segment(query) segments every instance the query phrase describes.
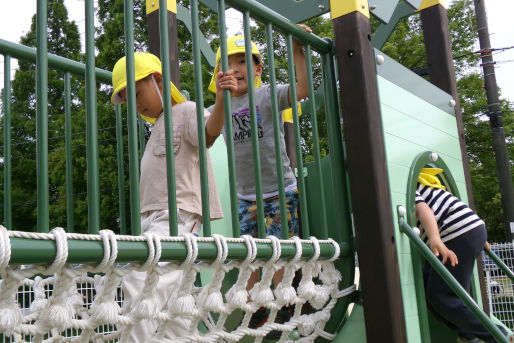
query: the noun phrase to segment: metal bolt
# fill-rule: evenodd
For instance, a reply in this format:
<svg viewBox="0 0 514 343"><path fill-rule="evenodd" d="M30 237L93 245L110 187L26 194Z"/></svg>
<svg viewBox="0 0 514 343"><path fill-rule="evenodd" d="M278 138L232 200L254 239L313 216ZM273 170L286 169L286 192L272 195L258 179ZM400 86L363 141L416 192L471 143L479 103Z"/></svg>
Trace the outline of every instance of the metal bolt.
<svg viewBox="0 0 514 343"><path fill-rule="evenodd" d="M370 8L372 10L376 9L377 6L375 5L371 5Z"/></svg>
<svg viewBox="0 0 514 343"><path fill-rule="evenodd" d="M383 55L377 55L376 57L376 61L378 65L382 65L384 63L385 59Z"/></svg>
<svg viewBox="0 0 514 343"><path fill-rule="evenodd" d="M420 229L416 227L413 227L412 229L414 233L418 236L420 235Z"/></svg>
<svg viewBox="0 0 514 343"><path fill-rule="evenodd" d="M400 217L404 217L406 215L406 211L405 207L401 206L398 206L398 214Z"/></svg>
<svg viewBox="0 0 514 343"><path fill-rule="evenodd" d="M153 7L155 7L155 2L152 2L151 5Z"/></svg>
<svg viewBox="0 0 514 343"><path fill-rule="evenodd" d="M363 2L361 6L363 10L364 9L366 8L366 4L364 3Z"/></svg>
<svg viewBox="0 0 514 343"><path fill-rule="evenodd" d="M450 107L455 107L456 105L456 101L453 99L452 98L449 102Z"/></svg>
<svg viewBox="0 0 514 343"><path fill-rule="evenodd" d="M321 11L325 9L325 6L321 4L319 5L318 6L319 10Z"/></svg>
<svg viewBox="0 0 514 343"><path fill-rule="evenodd" d="M438 154L433 152L430 154L430 159L434 162L438 160Z"/></svg>

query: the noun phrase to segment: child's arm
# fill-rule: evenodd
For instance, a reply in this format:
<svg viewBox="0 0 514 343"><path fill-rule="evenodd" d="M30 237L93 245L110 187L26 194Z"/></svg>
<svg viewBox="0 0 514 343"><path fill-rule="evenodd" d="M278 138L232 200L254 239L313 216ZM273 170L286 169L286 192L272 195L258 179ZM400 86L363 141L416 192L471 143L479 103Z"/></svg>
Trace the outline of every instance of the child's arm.
<svg viewBox="0 0 514 343"><path fill-rule="evenodd" d="M435 256L439 257L440 253L442 255L442 259L443 265L449 259L453 267L458 263L458 259L456 255L452 250L448 249L441 239L437 223L433 212L428 205L424 202L418 202L415 207L416 211L416 215L423 227L429 239L430 247Z"/></svg>
<svg viewBox="0 0 514 343"><path fill-rule="evenodd" d="M308 96L307 72L305 59L305 55L303 51L303 45L297 41L293 39L293 56L295 64L296 73L297 79L296 88L297 96L297 100L300 100ZM312 31L311 28L304 24L297 24L311 34ZM292 105L291 93L289 91L289 104Z"/></svg>
<svg viewBox="0 0 514 343"><path fill-rule="evenodd" d="M206 140L206 144L207 148L211 147L221 132L224 125L225 116L224 113L224 101L223 90L226 89L233 91L237 90L237 82L231 69L224 73L220 71L216 80L216 88L217 90L215 103L210 116L205 126Z"/></svg>

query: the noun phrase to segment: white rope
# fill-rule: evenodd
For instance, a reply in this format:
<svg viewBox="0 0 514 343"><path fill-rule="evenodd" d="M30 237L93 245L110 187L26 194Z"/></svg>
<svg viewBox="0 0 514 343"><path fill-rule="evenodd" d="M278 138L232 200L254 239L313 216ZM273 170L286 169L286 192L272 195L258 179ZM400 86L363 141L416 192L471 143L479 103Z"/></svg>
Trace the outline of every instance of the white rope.
<svg viewBox="0 0 514 343"><path fill-rule="evenodd" d="M60 227L48 233L33 233L9 231L0 226L0 332L10 336L21 343L26 335L32 335L32 342L104 342L119 339L124 342L125 333L100 329L105 324L122 325L128 330L135 322L145 319L161 323L154 338L163 343L171 341L162 337L172 318L186 316L192 320L186 336L176 338L172 342L237 342L245 336L253 336L258 343L273 330L283 332L279 342L287 342L290 332L295 330L299 342L312 342L318 337L333 339L335 335L325 331L324 327L338 299L355 291L355 285L339 291L340 274L332 264L340 255L339 245L333 240L302 239L281 240L277 238L255 239L249 236L238 238L226 238L220 235L207 238L198 238L189 234L179 237L161 237L150 233L143 236L117 236L110 230L101 230L98 235L67 233ZM41 265L19 266L11 265L11 237L52 240L56 243L56 255L48 267ZM146 273L144 292L128 314L122 314L117 298L122 277L133 271L142 271ZM68 256L68 239L100 241L104 249L101 261L95 264L70 265L66 263ZM147 242L148 256L144 263L117 264L118 241ZM182 282L167 304L160 304L156 296L158 279L163 275L174 270L183 270ZM184 261L161 263L162 242L183 242L187 252ZM216 258L211 262L198 261L198 242L212 242L216 247ZM251 317L262 305L268 309L269 317L265 324L255 329L247 327ZM22 310L16 299L16 293L22 285L33 292L31 307ZM243 243L246 249L246 257L241 260L228 260L228 243ZM237 309L244 311L242 322L230 332L226 330L228 317ZM259 268L263 270L261 280L251 290L251 302L246 288L251 272ZM234 269L240 271L237 280L225 294L220 291L227 274ZM200 270L212 270L211 282L198 288L193 284ZM279 310L288 305L295 305L291 319L283 323L275 323ZM268 243L273 250L269 260L257 260L257 244ZM335 253L329 259L320 258L320 244L332 244ZM271 286L274 273L284 267L284 277L272 292ZM282 259L282 246L293 245L296 250L292 258ZM315 254L307 260L301 258L305 244L312 245ZM295 272L302 269L302 278L297 290L292 285ZM313 313L301 314L303 305L308 302L317 310ZM208 333L200 333L195 329L202 320L208 329ZM82 287L86 283L95 288L86 294ZM75 337L63 337L74 330ZM219 313L215 321L210 313ZM321 280L320 284L313 282L315 278Z"/></svg>
<svg viewBox="0 0 514 343"><path fill-rule="evenodd" d="M7 229L3 226L0 225L0 275L4 276L5 270L8 267L11 255L11 248L9 235Z"/></svg>

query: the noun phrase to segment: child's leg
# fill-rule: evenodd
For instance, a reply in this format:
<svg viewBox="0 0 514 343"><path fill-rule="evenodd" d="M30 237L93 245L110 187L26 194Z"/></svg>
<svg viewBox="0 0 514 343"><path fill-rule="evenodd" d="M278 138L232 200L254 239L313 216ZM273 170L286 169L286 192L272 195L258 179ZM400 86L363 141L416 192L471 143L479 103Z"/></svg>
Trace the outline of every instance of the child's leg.
<svg viewBox="0 0 514 343"><path fill-rule="evenodd" d="M487 341L496 342L482 324L450 288L442 278L428 265L425 271L425 286L428 304L432 311L442 318L463 337L479 337ZM486 234L485 227L478 227L452 240L445 243L448 248L454 251L460 262L454 267L452 267L448 261L445 266L469 294L474 264L484 245L486 238Z"/></svg>
<svg viewBox="0 0 514 343"><path fill-rule="evenodd" d="M257 228L257 207L255 202L239 199L238 202L238 212L240 224L240 235L249 235L256 238L258 233ZM259 281L260 277L260 272L257 268L251 275L248 281L246 289L249 290Z"/></svg>
<svg viewBox="0 0 514 343"><path fill-rule="evenodd" d="M147 289L145 288L147 273L141 272L130 272L124 279L122 283L124 298L122 312L127 313L134 311L138 301ZM160 276L156 290L156 297L159 302L161 310L172 297L172 291L179 289L182 281L182 271L174 271ZM122 337L127 338L123 341L134 343L150 342L150 338L155 335L158 328L158 322L153 320L142 320L134 325L129 332L123 332ZM163 236L169 236L169 222L168 211L153 211L148 217L142 217L141 229L142 233L151 232ZM187 332L191 320L183 318L174 318L172 322L167 323L166 331L162 334L167 338L175 338L184 334Z"/></svg>
<svg viewBox="0 0 514 343"><path fill-rule="evenodd" d="M272 235L282 239L282 229L280 211L280 205L279 196L277 196L267 199L264 204L264 208L266 223L266 229L267 235ZM288 222L288 226L289 238L299 235L298 214L297 208L299 199L297 190L286 192L285 196L286 204L286 215ZM273 283L275 287L282 281L284 273L284 268L278 270L273 277Z"/></svg>

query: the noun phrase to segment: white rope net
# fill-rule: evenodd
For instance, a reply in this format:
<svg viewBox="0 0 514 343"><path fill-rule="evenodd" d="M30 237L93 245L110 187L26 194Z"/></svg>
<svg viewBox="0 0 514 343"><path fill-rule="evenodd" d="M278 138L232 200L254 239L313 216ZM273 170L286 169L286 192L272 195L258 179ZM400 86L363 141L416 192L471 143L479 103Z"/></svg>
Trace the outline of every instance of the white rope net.
<svg viewBox="0 0 514 343"><path fill-rule="evenodd" d="M354 291L354 286L344 290L337 289L342 277L332 263L339 257L339 246L333 240L319 241L313 237L308 240L293 239L286 241L271 237L267 239L254 239L248 236L236 239L215 235L209 238L199 238L189 235L178 237L162 237L152 234L141 236L117 236L105 229L98 235L69 234L59 227L48 233L33 233L9 231L0 226L0 335L7 342L130 342L129 336L133 326L145 319L157 322L157 328L148 338L147 342L237 342L246 336L255 338L258 343L272 331L279 332L278 341L312 342L317 337L335 339L334 335L324 331L325 324L330 318L330 312L340 298ZM11 251L10 237L54 240L58 249L55 259L51 266L31 265L10 265ZM67 264L68 248L67 239L95 240L103 242L104 257L100 264ZM117 241L145 241L150 252L145 263L116 264ZM136 271L145 273L146 277L138 298L129 309L123 311L119 301L121 284L124 278ZM161 303L155 295L160 277L174 271L182 271L181 284L166 301ZM184 261L159 263L163 241L185 242L188 255ZM197 261L199 241L216 243L217 257L213 262ZM243 261L227 260L228 251L227 242L245 242L248 253ZM167 338L164 332L176 318L184 318L188 325L179 337ZM269 314L268 320L261 326L251 329L249 325L252 315L262 308L266 308ZM266 261L256 259L257 250L256 243L271 243L274 255ZM237 280L223 296L221 289L226 274L233 269L239 269ZM296 255L289 260L281 259L281 243L296 245ZM212 270L211 281L201 287L195 286L196 275L203 270ZM320 243L333 244L336 253L329 259L320 259ZM234 329L227 330L227 318L239 308L244 314ZM282 323L274 321L277 314L285 305L295 309L288 320ZM262 277L248 293L246 288L251 272L262 267ZM302 259L302 244L313 244L314 256L308 260ZM25 308L17 295L20 287L30 287L30 296L21 297L31 304ZM272 277L282 267L285 271L282 281L272 290ZM85 296L81 289L84 283L93 284L94 291ZM292 284L297 269L302 271L302 277L296 289ZM314 310L307 314L302 314L302 306L308 302ZM106 325L119 328L112 331L101 329ZM198 330L200 322L208 330Z"/></svg>

